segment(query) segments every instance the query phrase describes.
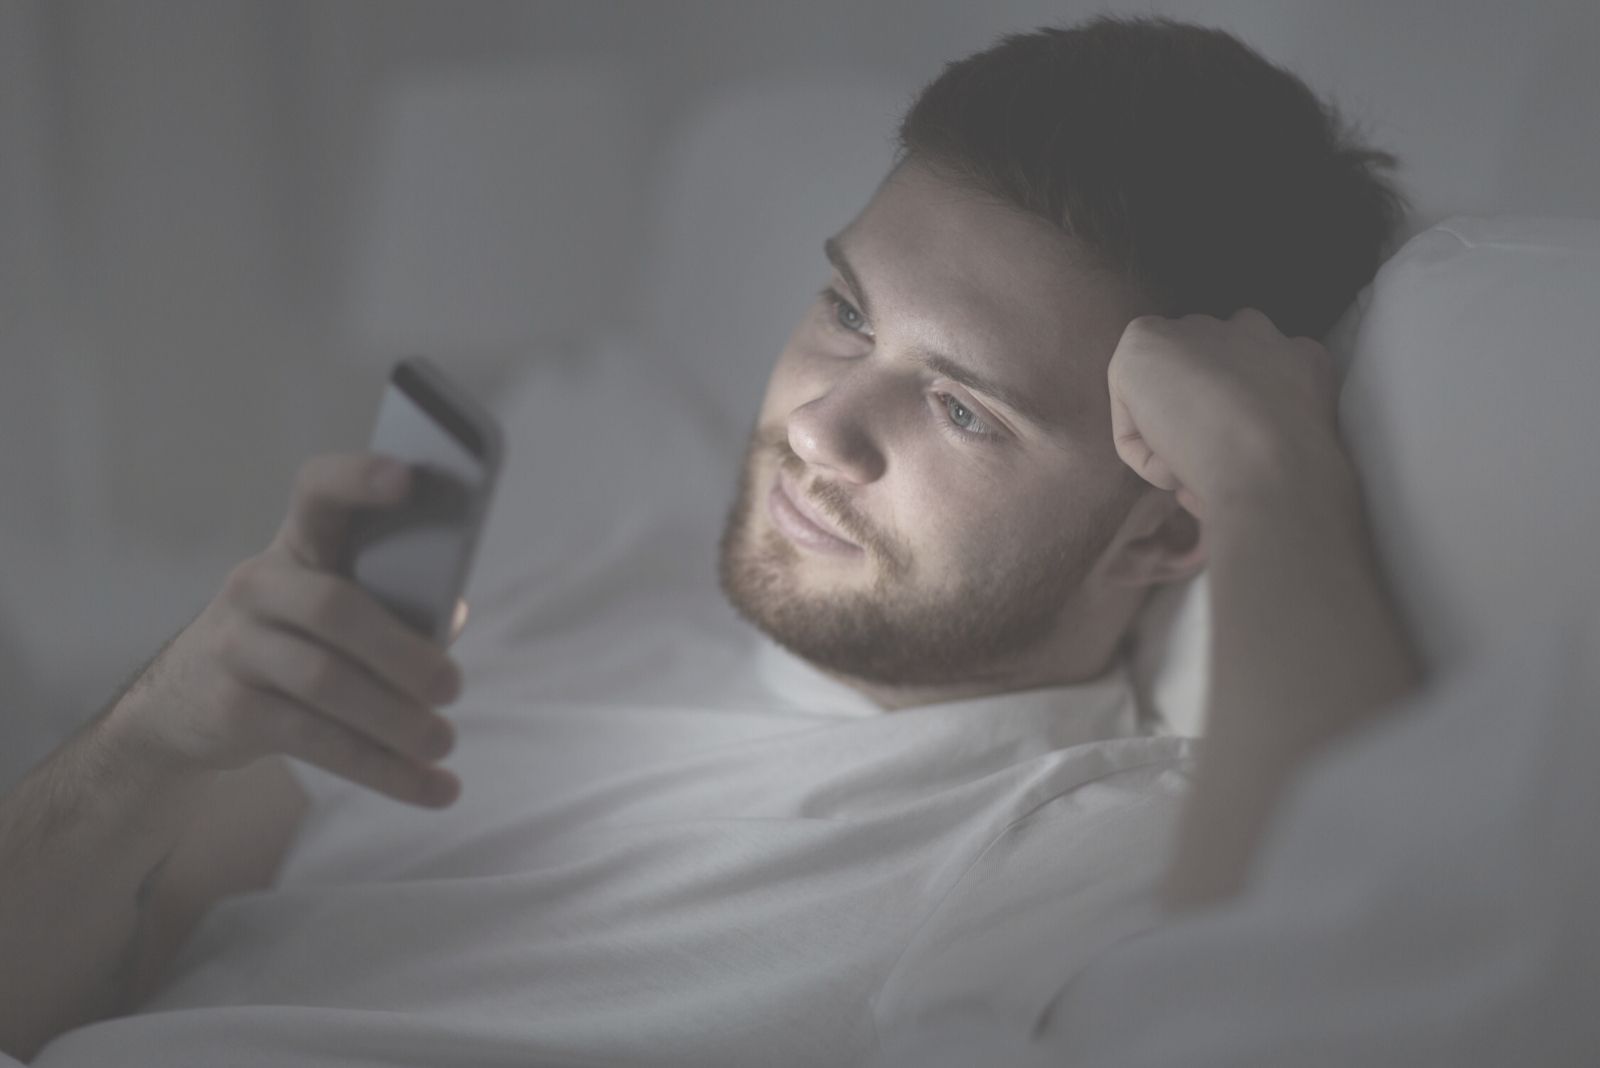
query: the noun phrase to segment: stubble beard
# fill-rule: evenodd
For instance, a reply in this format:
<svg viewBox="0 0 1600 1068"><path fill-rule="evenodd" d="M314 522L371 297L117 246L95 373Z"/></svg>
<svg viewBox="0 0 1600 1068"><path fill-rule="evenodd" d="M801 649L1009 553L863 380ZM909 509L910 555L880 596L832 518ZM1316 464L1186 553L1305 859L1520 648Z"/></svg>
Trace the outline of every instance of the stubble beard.
<svg viewBox="0 0 1600 1068"><path fill-rule="evenodd" d="M1111 508L1076 524L1052 545L1006 560L987 560L964 575L956 587L930 591L916 588L916 562L903 544L866 527L851 514L845 529L863 545L866 556L858 565L873 572L867 587L825 591L806 586L807 555L764 518L769 480L757 476L779 464L800 464L779 431L757 431L752 435L719 546L720 588L738 614L781 646L825 671L870 684L897 687L925 687L1004 683L1029 656L1056 633L1064 609L1116 529Z"/></svg>

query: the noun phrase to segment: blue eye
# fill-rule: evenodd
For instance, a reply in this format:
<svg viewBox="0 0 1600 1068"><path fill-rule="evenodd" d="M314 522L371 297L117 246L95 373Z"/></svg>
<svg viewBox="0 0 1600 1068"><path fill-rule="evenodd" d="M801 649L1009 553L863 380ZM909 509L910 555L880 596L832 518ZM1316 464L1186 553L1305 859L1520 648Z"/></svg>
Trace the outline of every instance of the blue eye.
<svg viewBox="0 0 1600 1068"><path fill-rule="evenodd" d="M944 400L952 422L963 429L970 429L975 420L973 413L958 401L947 395Z"/></svg>
<svg viewBox="0 0 1600 1068"><path fill-rule="evenodd" d="M955 427L964 436L974 438L993 438L995 434L974 411L953 396L943 393L937 393L933 396L944 408L946 425Z"/></svg>
<svg viewBox="0 0 1600 1068"><path fill-rule="evenodd" d="M854 334L864 335L865 319L856 308L831 287L825 287L820 294L830 307L832 324Z"/></svg>

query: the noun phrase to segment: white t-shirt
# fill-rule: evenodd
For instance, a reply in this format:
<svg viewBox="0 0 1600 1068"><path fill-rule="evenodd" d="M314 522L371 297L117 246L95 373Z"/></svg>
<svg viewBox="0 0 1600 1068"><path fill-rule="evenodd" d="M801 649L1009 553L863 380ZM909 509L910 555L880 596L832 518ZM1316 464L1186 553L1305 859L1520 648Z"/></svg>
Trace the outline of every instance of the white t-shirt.
<svg viewBox="0 0 1600 1068"><path fill-rule="evenodd" d="M463 780L464 796L447 811L418 810L297 764L314 802L273 889L220 901L182 949L173 978L138 1014L73 1030L46 1048L36 1065L519 1065L542 1064L847 1065L873 1055L880 1033L963 991L964 973L943 972L950 955L1019 956L1015 933L1045 921L1061 935L1060 949L996 989L986 975L973 992L999 1011L1027 1020L1096 949L1152 921L1154 888L1191 759L1189 741L1138 735L1129 687L1121 669L1089 684L886 712L745 627L712 586L649 564L598 572L615 597L587 583L581 612L559 595L570 574L529 589L457 647L470 683L454 709L459 745L447 762ZM666 533L640 531L657 550Z"/></svg>

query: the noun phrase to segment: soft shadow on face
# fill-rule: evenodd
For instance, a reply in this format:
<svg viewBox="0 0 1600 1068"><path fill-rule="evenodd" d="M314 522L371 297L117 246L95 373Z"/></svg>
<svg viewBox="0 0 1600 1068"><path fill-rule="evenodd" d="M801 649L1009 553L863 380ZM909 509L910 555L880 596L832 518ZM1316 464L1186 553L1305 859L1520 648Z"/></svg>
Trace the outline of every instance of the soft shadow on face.
<svg viewBox="0 0 1600 1068"><path fill-rule="evenodd" d="M794 453L781 426L754 429L720 544L719 575L723 592L738 613L777 643L820 668L855 680L887 686L933 686L1004 681L1027 656L1054 634L1062 610L1115 533L1128 508L1124 500L1107 500L1092 514L1072 515L1055 541L1018 560L989 560L961 575L953 586L928 587L904 539L873 527L851 508L845 490L825 480L804 481L805 464ZM780 466L790 471L807 499L865 549L865 556L843 563L819 559L775 528L767 512L767 497Z"/></svg>
<svg viewBox="0 0 1600 1068"><path fill-rule="evenodd" d="M875 690L880 703L995 692L1091 676L1110 657L1141 592L1098 571L1134 507L1137 485L1112 448L1104 368L1128 320L1143 310L1137 293L1107 275L1053 223L1017 211L912 160L890 173L858 217L825 244L833 275L779 354L753 431L720 545L720 584L736 611L775 641L828 673ZM833 554L792 539L768 509L781 470L785 493L865 551Z"/></svg>

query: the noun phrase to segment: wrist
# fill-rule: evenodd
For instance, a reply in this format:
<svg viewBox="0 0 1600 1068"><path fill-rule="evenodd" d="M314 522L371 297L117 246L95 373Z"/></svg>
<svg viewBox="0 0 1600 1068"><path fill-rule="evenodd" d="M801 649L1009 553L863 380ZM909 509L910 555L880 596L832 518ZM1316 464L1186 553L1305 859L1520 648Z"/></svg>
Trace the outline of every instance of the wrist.
<svg viewBox="0 0 1600 1068"><path fill-rule="evenodd" d="M152 726L154 718L143 693L136 686L114 703L94 726L98 743L109 765L127 778L171 782L178 779L209 781L221 772L195 760L172 745L163 742Z"/></svg>
<svg viewBox="0 0 1600 1068"><path fill-rule="evenodd" d="M1329 533L1340 531L1358 533L1363 529L1361 487L1354 464L1336 438L1308 437L1292 442L1282 442L1252 450L1247 458L1231 463L1202 498L1213 543L1259 536L1263 530L1285 525L1298 526L1312 525Z"/></svg>

